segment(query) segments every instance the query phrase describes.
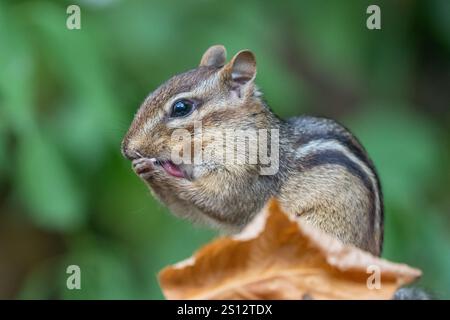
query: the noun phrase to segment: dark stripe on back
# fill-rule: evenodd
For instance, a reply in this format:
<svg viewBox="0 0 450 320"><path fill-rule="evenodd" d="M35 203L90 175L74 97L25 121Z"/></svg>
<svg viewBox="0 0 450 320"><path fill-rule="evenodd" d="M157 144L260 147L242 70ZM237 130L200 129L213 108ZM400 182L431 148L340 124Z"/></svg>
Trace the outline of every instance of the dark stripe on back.
<svg viewBox="0 0 450 320"><path fill-rule="evenodd" d="M356 157L367 165L371 170L371 171L375 173L375 169L373 164L371 160L367 156L366 152L355 138L348 137L334 132L329 133L316 134L302 138L301 144L306 144L312 141L321 140L328 140L326 141L334 140L339 142L343 145L347 147ZM352 140L355 139L355 141Z"/></svg>
<svg viewBox="0 0 450 320"><path fill-rule="evenodd" d="M302 117L292 118L287 121L292 127L297 129L299 138L293 147L297 150L310 142L319 140L326 141L335 141L348 148L348 150L368 167L374 175L375 181L373 188L377 189L379 199L378 203L379 207L379 213L373 212L375 214L379 214L379 218L378 229L379 227L380 252L381 254L384 234L384 210L382 190L378 174L372 161L368 156L366 151L357 138L351 134L350 130L346 128L332 119L322 118L304 116Z"/></svg>
<svg viewBox="0 0 450 320"><path fill-rule="evenodd" d="M309 135L304 135L301 140L301 145L304 145L312 141L320 140L324 140L330 141L334 140L337 141L348 148L350 152L354 154L359 160L366 164L373 174L375 178L379 201L380 221L380 255L382 250L384 235L384 212L383 195L381 185L378 174L371 159L367 155L367 153L360 143L356 137L352 136L348 136L334 132L328 132L326 133L316 133ZM373 188L368 190L373 191ZM348 158L346 159L351 162ZM376 212L374 212L375 217ZM349 130L345 128L345 130Z"/></svg>
<svg viewBox="0 0 450 320"><path fill-rule="evenodd" d="M312 168L318 166L329 164L342 166L350 173L360 179L368 190L369 199L370 203L370 222L371 232L373 233L373 228L375 225L375 215L376 215L374 202L375 202L373 186L370 179L365 172L361 169L359 165L351 160L343 153L339 151L331 150L325 150L319 151L305 157L301 160L303 168L307 169Z"/></svg>
<svg viewBox="0 0 450 320"><path fill-rule="evenodd" d="M349 159L346 155L339 151L331 150L325 150L321 151L318 151L307 156L302 158L302 165L306 168L310 168L322 165L330 164L339 165L345 168L352 174L357 177L361 180L368 190L373 192L373 187L371 182L369 178L364 171L360 168L358 164Z"/></svg>

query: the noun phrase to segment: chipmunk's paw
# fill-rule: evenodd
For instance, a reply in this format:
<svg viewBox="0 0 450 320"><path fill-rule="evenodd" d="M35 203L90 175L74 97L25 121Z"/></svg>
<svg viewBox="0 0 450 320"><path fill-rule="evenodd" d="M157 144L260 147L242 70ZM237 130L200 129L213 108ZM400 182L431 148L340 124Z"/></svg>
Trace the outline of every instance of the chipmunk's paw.
<svg viewBox="0 0 450 320"><path fill-rule="evenodd" d="M152 176L154 172L155 168L154 160L153 159L145 158L140 158L132 161L132 166L134 171L141 179L146 180L150 179Z"/></svg>

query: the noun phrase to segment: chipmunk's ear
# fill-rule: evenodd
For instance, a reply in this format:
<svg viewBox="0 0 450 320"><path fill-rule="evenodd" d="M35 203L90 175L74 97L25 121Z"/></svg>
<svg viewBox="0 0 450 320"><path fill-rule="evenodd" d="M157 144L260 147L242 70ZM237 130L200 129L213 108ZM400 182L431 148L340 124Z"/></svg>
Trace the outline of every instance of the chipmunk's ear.
<svg viewBox="0 0 450 320"><path fill-rule="evenodd" d="M221 67L225 65L226 59L226 50L224 46L222 45L214 45L207 49L205 53L203 55L199 66L210 66Z"/></svg>
<svg viewBox="0 0 450 320"><path fill-rule="evenodd" d="M246 84L253 82L256 76L256 60L254 55L251 51L247 50L242 50L237 53L228 64L227 63L221 71L223 78L227 81L231 81L232 85L232 90L237 92L240 97L242 92L243 91L248 91L247 88L251 89L255 86L246 86Z"/></svg>

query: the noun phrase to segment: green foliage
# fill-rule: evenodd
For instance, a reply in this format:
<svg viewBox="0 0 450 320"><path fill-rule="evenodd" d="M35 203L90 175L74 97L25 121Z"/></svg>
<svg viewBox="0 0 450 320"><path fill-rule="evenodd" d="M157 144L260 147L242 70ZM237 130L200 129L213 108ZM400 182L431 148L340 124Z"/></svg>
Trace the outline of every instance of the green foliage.
<svg viewBox="0 0 450 320"><path fill-rule="evenodd" d="M311 1L264 2L258 1L136 1L81 1L82 30L67 30L66 23L68 1L0 1L0 224L12 218L53 239L50 244L31 234L27 239L28 247L17 249L29 253L41 246L57 247L31 263L19 267L23 270L13 291L0 288L0 296L23 298L162 298L155 275L164 266L186 257L215 234L174 218L150 196L148 190L131 171L129 162L120 156L120 143L137 108L148 93L173 74L196 67L205 48L222 42L231 54L243 48L253 49L258 61L257 81L274 111L284 117L305 113L335 117L356 133L373 157L383 184L386 207L385 257L423 268L422 284L444 298L450 298L450 230L448 190L450 186L449 165L449 103L448 94L450 37L448 0L402 3L382 2L382 31L368 31L365 26L367 1L347 2L331 0L318 3ZM78 264L82 271L82 291L66 289L66 266ZM330 88L355 93L356 99L339 101L341 95L330 95ZM0 260L0 264L12 266L20 262ZM286 56L286 52L294 52L295 61Z"/></svg>

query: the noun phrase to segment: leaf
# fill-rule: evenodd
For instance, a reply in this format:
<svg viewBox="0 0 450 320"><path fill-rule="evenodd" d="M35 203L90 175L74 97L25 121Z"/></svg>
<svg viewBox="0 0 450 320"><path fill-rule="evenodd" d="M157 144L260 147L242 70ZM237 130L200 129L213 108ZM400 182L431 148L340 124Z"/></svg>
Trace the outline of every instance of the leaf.
<svg viewBox="0 0 450 320"><path fill-rule="evenodd" d="M167 299L302 299L306 298L319 299L390 299L398 288L415 280L421 276L421 271L402 264L393 263L374 256L351 245L345 245L336 239L309 225L293 220L281 211L276 200L271 200L264 210L238 235L231 237L223 237L215 240L203 247L190 258L177 264L167 267L160 272L159 279L162 290ZM369 289L367 283L373 272L371 268L379 269L381 287L377 289Z"/></svg>

